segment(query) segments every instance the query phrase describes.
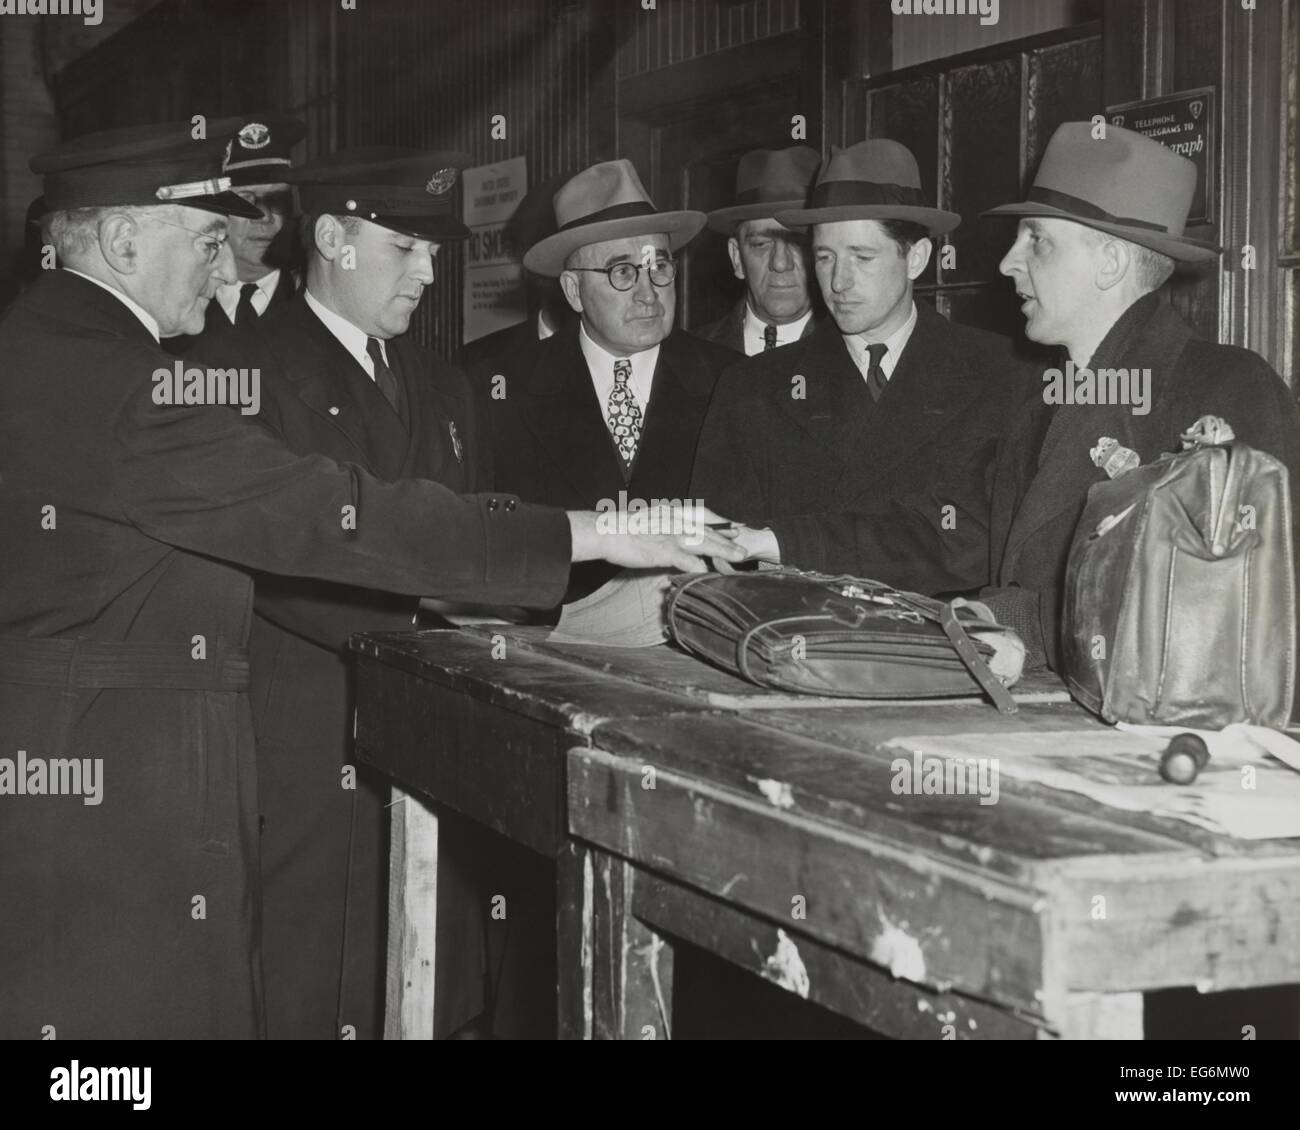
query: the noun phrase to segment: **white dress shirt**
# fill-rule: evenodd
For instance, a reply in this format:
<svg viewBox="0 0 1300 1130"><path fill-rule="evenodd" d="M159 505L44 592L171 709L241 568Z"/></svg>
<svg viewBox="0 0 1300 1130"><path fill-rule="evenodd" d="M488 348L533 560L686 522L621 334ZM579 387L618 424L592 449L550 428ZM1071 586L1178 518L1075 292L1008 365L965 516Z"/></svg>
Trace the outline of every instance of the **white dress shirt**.
<svg viewBox="0 0 1300 1130"><path fill-rule="evenodd" d="M540 341L545 340L554 335L556 331L549 326L544 316L543 312L539 309L536 320L538 339Z"/></svg>
<svg viewBox="0 0 1300 1130"><path fill-rule="evenodd" d="M917 320L917 309L913 302L910 316L903 326L883 342L886 346L886 352L881 359L880 366L886 380L888 381L915 327ZM842 335L851 357L865 379L871 363L868 348L870 342L857 333L856 334Z"/></svg>
<svg viewBox="0 0 1300 1130"><path fill-rule="evenodd" d="M71 268L63 267L62 269L89 281L110 293L126 306L147 329L155 341L160 341L160 328L155 318L146 310L124 293L91 276Z"/></svg>
<svg viewBox="0 0 1300 1130"><path fill-rule="evenodd" d="M756 316L747 301L745 305L744 334L744 345L747 356L752 356L765 351L765 331L768 324ZM782 346L800 339L812 316L811 306L804 316L794 322L776 326L778 347Z"/></svg>
<svg viewBox="0 0 1300 1130"><path fill-rule="evenodd" d="M630 361L632 369L629 385L634 399L641 409L643 421L651 392L653 377L660 349L659 344L641 352L620 356L612 355L591 340L585 331L585 326L580 325L580 345L590 373L602 414L608 428L607 410L611 393L614 387L614 362L623 358Z"/></svg>
<svg viewBox="0 0 1300 1130"><path fill-rule="evenodd" d="M281 269L275 269L256 281L257 290L252 294L250 301L255 312L259 317L264 314L274 294L281 276ZM224 284L217 289L216 299L233 325L242 287L246 284L239 282L231 284Z"/></svg>
<svg viewBox="0 0 1300 1130"><path fill-rule="evenodd" d="M349 321L326 307L317 300L308 289L304 292L307 304L325 326L357 361L373 381L375 377L373 361L367 352L368 335ZM386 364L392 365L387 356L385 339L378 339L382 356Z"/></svg>

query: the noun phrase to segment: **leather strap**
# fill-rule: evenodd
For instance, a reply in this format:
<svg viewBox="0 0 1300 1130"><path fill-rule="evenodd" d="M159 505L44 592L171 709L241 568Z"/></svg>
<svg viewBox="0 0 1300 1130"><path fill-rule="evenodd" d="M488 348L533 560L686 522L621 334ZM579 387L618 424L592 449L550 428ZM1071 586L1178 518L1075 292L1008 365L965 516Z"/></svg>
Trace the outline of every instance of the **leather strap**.
<svg viewBox="0 0 1300 1130"><path fill-rule="evenodd" d="M945 603L940 613L939 621L944 631L971 675L989 696L999 712L1011 714L1018 713L1018 705L1009 691L993 674L979 654L974 644L959 621L953 604Z"/></svg>

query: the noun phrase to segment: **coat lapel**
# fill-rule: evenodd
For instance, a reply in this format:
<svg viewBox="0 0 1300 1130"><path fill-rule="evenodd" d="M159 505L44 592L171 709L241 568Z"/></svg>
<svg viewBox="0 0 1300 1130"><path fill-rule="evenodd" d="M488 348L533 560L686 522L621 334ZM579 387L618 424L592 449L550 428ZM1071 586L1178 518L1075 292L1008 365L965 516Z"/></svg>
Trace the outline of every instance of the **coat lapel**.
<svg viewBox="0 0 1300 1130"><path fill-rule="evenodd" d="M789 387L774 391L777 402L792 424L807 434L808 441L844 462L847 449L846 445L874 407L865 383L834 322L828 319L805 341L787 348L800 351L796 358L791 354ZM796 396L795 376L802 377L803 398ZM781 357L784 352L779 350L772 356Z"/></svg>
<svg viewBox="0 0 1300 1130"><path fill-rule="evenodd" d="M1144 463L1161 454L1153 448L1159 428L1152 425L1164 416L1163 406L1169 395L1179 357L1191 335L1190 329L1161 302L1158 294L1138 300L1112 328L1089 365L1093 368L1151 369L1151 410L1145 416L1135 416L1128 405L1055 405L1039 448L1036 464L1028 468L1031 476L1010 523L1001 573L1013 572L1023 546L1043 527L1066 511L1079 508L1092 484L1105 480L1105 473L1091 462L1090 452L1102 436L1112 437L1138 453Z"/></svg>
<svg viewBox="0 0 1300 1130"><path fill-rule="evenodd" d="M968 379L971 360L958 349L950 323L925 302L917 302L918 320L888 381L880 401L856 415L853 428L845 438L846 464L838 486L850 496L861 494L863 488L926 445L931 436L981 394L980 382ZM865 383L855 365L851 367L865 391Z"/></svg>
<svg viewBox="0 0 1300 1130"><path fill-rule="evenodd" d="M662 343L653 378L651 395L629 490L634 497L682 497L687 492L700 430L716 378L699 357L691 352L689 341L681 334L673 333Z"/></svg>
<svg viewBox="0 0 1300 1130"><path fill-rule="evenodd" d="M569 328L540 345L535 363L526 372L519 415L541 449L561 471L580 498L602 498L608 495L611 483L622 482L623 468L612 443L578 339L576 326Z"/></svg>

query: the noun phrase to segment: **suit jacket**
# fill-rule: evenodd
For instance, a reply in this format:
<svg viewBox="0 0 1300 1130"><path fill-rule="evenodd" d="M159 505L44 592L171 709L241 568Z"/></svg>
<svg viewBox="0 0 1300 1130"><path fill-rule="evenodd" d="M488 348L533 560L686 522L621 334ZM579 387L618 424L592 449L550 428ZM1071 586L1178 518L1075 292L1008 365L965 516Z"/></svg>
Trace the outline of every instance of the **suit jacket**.
<svg viewBox="0 0 1300 1130"><path fill-rule="evenodd" d="M988 486L987 479L1008 398L1025 371L1007 339L952 323L918 300L918 321L878 403L874 403L834 321L827 321L805 339L734 365L721 379L702 433L691 492L725 517L775 530L783 563L802 568L863 575L927 593L963 591L987 581Z"/></svg>
<svg viewBox="0 0 1300 1130"><path fill-rule="evenodd" d="M184 334L162 340L163 348L176 355L186 355L210 344L233 330L235 326L219 302L213 299L206 308L204 329L198 334L190 335ZM258 319L265 318L290 303L303 289L301 276L286 268L282 268L279 280L266 309Z"/></svg>
<svg viewBox="0 0 1300 1130"><path fill-rule="evenodd" d="M486 335L462 346L453 357L453 364L463 372L482 372L494 365L501 364L517 368L519 364L524 363L540 343L537 331L537 321L535 313L521 322Z"/></svg>
<svg viewBox="0 0 1300 1130"><path fill-rule="evenodd" d="M696 336L727 348L740 355L745 355L744 329L747 300L743 295L725 316L691 331ZM821 322L827 320L824 315L820 316L814 311L813 317L807 322L801 335L801 340L810 336Z"/></svg>
<svg viewBox="0 0 1300 1130"><path fill-rule="evenodd" d="M264 969L270 1038L337 1038L342 1025L351 1025L359 1039L382 1036L388 781L361 768L356 790L340 789L342 767L356 764L351 742L353 689L346 641L355 631L411 630L418 600L299 578L258 576L251 639L253 715L263 819ZM387 359L401 387L400 413L392 408L369 376L300 296L242 333L216 342L205 356L219 364L259 365L262 376L261 421L274 429L297 455L316 453L364 468L381 480L430 479L460 493L481 488L484 477L469 385L464 375L406 336L386 342ZM483 949L480 920L453 896L467 884L452 862L440 875L439 945L477 961ZM482 1010L481 978L447 976L440 985L439 1034L460 1026ZM444 962L445 974L462 967Z"/></svg>
<svg viewBox="0 0 1300 1130"><path fill-rule="evenodd" d="M1126 405L1045 405L1041 373L1010 416L997 459L992 502L991 572L996 589L985 594L999 615L1012 622L1029 644L1031 659L1059 667L1060 614L1069 548L1090 487L1106 477L1088 455L1101 436L1110 436L1137 452L1144 464L1180 447L1178 436L1204 414L1220 415L1231 424L1239 440L1284 460L1292 469L1292 497L1300 497L1297 446L1300 434L1294 397L1265 361L1250 351L1200 340L1158 292L1142 297L1115 323L1090 360L1090 367L1151 369L1150 413L1135 416Z"/></svg>
<svg viewBox="0 0 1300 1130"><path fill-rule="evenodd" d="M579 342L579 328L576 324L498 366L477 367L471 374L482 403L493 455L493 486L518 492L523 499L571 509L594 510L603 499L617 505L622 491L630 499L686 499L699 432L716 379L733 357L727 350L681 333L670 334L661 345L632 475L626 480ZM617 571L601 562L575 567L568 600L592 591ZM504 375L504 386L492 378Z"/></svg>
<svg viewBox="0 0 1300 1130"><path fill-rule="evenodd" d="M252 570L470 600L554 604L567 582L570 532L563 514L458 495L433 482L384 483L358 466L299 456L227 407L158 405L152 375L174 364L126 305L94 283L62 270L45 273L0 319L0 510L15 516L0 556L0 748L48 758L103 758L102 803L86 807L78 795L7 797L0 825L0 986L0 1036L25 1037L52 1024L61 1038L251 1037L262 1033L256 780L247 650L253 595ZM355 529L340 518L354 506Z"/></svg>

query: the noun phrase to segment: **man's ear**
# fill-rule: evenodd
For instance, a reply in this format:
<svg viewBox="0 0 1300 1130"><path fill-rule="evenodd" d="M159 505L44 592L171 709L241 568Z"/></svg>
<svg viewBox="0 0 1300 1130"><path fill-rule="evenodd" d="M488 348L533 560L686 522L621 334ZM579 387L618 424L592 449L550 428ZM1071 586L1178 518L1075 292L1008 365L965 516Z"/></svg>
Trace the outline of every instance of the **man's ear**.
<svg viewBox="0 0 1300 1130"><path fill-rule="evenodd" d="M933 249L933 242L927 237L918 241L909 248L907 254L907 272L909 280L914 281L923 273L929 262Z"/></svg>
<svg viewBox="0 0 1300 1130"><path fill-rule="evenodd" d="M743 282L746 278L738 240L736 236L728 237L727 248L735 277Z"/></svg>
<svg viewBox="0 0 1300 1130"><path fill-rule="evenodd" d="M98 242L101 255L117 274L134 274L141 268L139 259L141 227L137 218L124 213L114 213L102 220L98 230Z"/></svg>
<svg viewBox="0 0 1300 1130"><path fill-rule="evenodd" d="M583 313L583 306L581 300L578 276L574 271L564 270L559 277L560 286L566 300L573 311L579 314Z"/></svg>
<svg viewBox="0 0 1300 1130"><path fill-rule="evenodd" d="M346 233L341 223L333 215L323 214L317 218L313 230L313 241L317 251L323 259L331 262L339 256L346 241Z"/></svg>
<svg viewBox="0 0 1300 1130"><path fill-rule="evenodd" d="M1096 263L1095 282L1099 290L1109 290L1123 280L1130 272L1133 262L1129 246L1126 241L1116 238L1111 238L1100 244L1096 249L1097 258Z"/></svg>

